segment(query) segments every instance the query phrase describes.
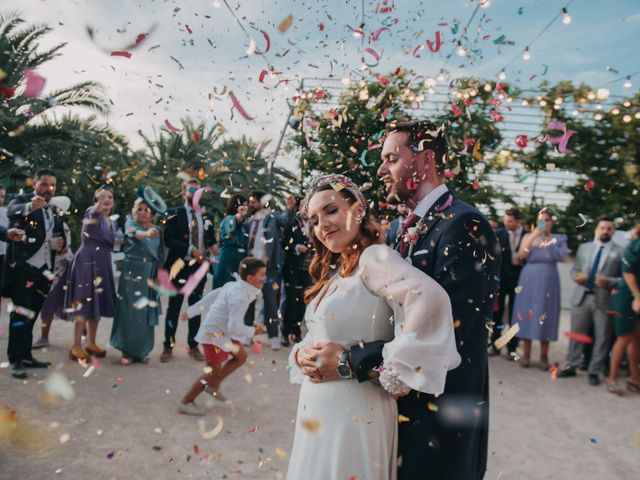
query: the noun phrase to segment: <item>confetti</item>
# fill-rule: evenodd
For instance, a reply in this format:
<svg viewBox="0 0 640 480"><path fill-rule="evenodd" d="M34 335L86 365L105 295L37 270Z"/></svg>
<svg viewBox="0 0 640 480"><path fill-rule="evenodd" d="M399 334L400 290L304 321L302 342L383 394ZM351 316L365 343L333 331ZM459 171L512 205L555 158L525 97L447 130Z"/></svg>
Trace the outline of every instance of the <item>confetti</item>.
<svg viewBox="0 0 640 480"><path fill-rule="evenodd" d="M442 45L442 41L440 31L436 31L435 34L435 45L428 39L426 40L426 44L430 51L434 53L438 52L440 49Z"/></svg>
<svg viewBox="0 0 640 480"><path fill-rule="evenodd" d="M400 414L398 416L398 423L406 423L411 421L410 418Z"/></svg>
<svg viewBox="0 0 640 480"><path fill-rule="evenodd" d="M200 205L200 199L203 194L203 193L211 191L211 187L204 187L197 189L193 196L192 202L193 208L196 212L202 215L204 213Z"/></svg>
<svg viewBox="0 0 640 480"><path fill-rule="evenodd" d="M518 323L515 323L502 335L497 339L494 343L495 348L499 350L503 347L518 333L520 328Z"/></svg>
<svg viewBox="0 0 640 480"><path fill-rule="evenodd" d="M167 119L165 119L164 122L166 126L171 132L175 133L179 133L183 131L182 129L179 129L172 125L170 121Z"/></svg>
<svg viewBox="0 0 640 480"><path fill-rule="evenodd" d="M275 451L276 456L281 459L283 459L287 458L288 455L286 451L280 448L276 448Z"/></svg>
<svg viewBox="0 0 640 480"><path fill-rule="evenodd" d="M84 372L83 376L84 378L88 378L94 371L96 367L93 365L92 365L87 368L88 369Z"/></svg>
<svg viewBox="0 0 640 480"><path fill-rule="evenodd" d="M293 22L293 18L292 14L289 14L278 26L278 30L282 33L286 32L291 26Z"/></svg>
<svg viewBox="0 0 640 480"><path fill-rule="evenodd" d="M591 190L595 187L595 181L591 180L587 180L589 181L585 182L583 189L588 192Z"/></svg>
<svg viewBox="0 0 640 480"><path fill-rule="evenodd" d="M591 344L593 343L593 337L590 336L586 334L577 332L565 331L564 335L571 340L578 342L578 343Z"/></svg>
<svg viewBox="0 0 640 480"><path fill-rule="evenodd" d="M204 277L208 271L210 267L210 263L207 261L203 261L200 266L188 279L184 285L180 290L180 294L188 297L193 292L200 282Z"/></svg>
<svg viewBox="0 0 640 480"><path fill-rule="evenodd" d="M254 119L254 118L248 115L248 114L242 106L237 98L234 93L230 91L229 93L229 97L231 98L233 105L244 118L250 121Z"/></svg>
<svg viewBox="0 0 640 480"><path fill-rule="evenodd" d="M312 433L317 434L322 434L323 430L323 428L321 422L315 419L301 419L301 426L305 429Z"/></svg>
<svg viewBox="0 0 640 480"><path fill-rule="evenodd" d="M129 59L133 56L132 55L130 52L124 51L114 51L109 55L113 56L124 57L128 59Z"/></svg>
<svg viewBox="0 0 640 480"><path fill-rule="evenodd" d="M224 423L223 418L219 416L217 421L217 425L210 431L206 431L205 424L204 420L200 419L198 422L198 431L203 439L210 439L214 438L222 431Z"/></svg>
<svg viewBox="0 0 640 480"><path fill-rule="evenodd" d="M63 433L59 438L59 442L62 444L64 444L68 442L70 438L70 434L68 433Z"/></svg>
<svg viewBox="0 0 640 480"><path fill-rule="evenodd" d="M43 89L46 82L46 79L42 77L35 73L35 71L27 68L24 72L25 74L26 87L22 95L27 98L31 98L36 97L40 94Z"/></svg>

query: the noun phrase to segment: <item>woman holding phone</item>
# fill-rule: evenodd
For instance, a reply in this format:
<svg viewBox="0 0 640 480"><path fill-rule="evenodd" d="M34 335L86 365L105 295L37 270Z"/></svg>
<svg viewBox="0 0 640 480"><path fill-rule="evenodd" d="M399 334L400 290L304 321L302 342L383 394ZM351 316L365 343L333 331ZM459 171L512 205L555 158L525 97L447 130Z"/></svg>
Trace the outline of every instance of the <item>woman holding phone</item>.
<svg viewBox="0 0 640 480"><path fill-rule="evenodd" d="M530 366L531 348L533 339L541 342L540 355L540 368L547 371L550 367L548 356L549 342L557 340L560 309L560 282L557 263L564 261L568 251L566 235L552 234L553 220L551 213L545 207L537 215L537 227L530 233L525 234L520 246L519 256L527 261L520 275L515 299L511 326L518 322L519 328L518 336L523 342L524 351L520 365L525 368Z"/></svg>

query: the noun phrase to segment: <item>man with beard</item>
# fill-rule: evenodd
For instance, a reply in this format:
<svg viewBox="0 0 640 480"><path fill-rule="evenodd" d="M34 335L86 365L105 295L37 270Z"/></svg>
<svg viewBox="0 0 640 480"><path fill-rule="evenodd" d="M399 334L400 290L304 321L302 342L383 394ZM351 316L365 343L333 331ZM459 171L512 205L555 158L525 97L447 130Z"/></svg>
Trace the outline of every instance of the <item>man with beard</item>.
<svg viewBox="0 0 640 480"><path fill-rule="evenodd" d="M24 241L12 241L8 243L2 285L3 296L10 297L12 303L9 326L8 357L12 367L11 373L14 378L23 379L29 377L25 368L46 368L51 364L36 360L32 355L32 329L50 287L50 276L53 269L55 252L63 249L65 245L63 223L59 210L48 203L55 193L57 183L55 173L47 168L36 171L33 180L34 192L24 195L18 195L9 203L7 215L11 226L23 230L25 234Z"/></svg>
<svg viewBox="0 0 640 480"><path fill-rule="evenodd" d="M616 230L613 221L610 217L603 216L598 219L595 231L595 237L593 241L583 243L579 246L572 271L572 278L578 284L572 299L571 322L571 331L575 334L588 335L590 327L593 326L593 349L588 368L588 383L593 386L600 385L599 374L607 357L612 333L612 321L607 312L610 308L611 298L611 289L616 286L621 276L621 259L622 249L611 240ZM558 378L576 377L576 369L580 365L585 343L585 338L571 337L566 367L556 374Z"/></svg>
<svg viewBox="0 0 640 480"><path fill-rule="evenodd" d="M213 222L206 213L201 214L193 208L193 197L201 183L195 178L191 178L183 183L183 191L184 205L170 211L164 232L164 242L168 252L165 264L166 269L171 270L174 265L182 262L183 266L173 279L174 286L178 289L182 288L190 276L196 272L206 258L207 250L215 255L215 236ZM165 336L163 352L160 358L161 362L165 363L171 361L180 310L185 296L177 294L169 299L165 322ZM194 339L200 326L200 316L194 316L188 320L188 355L195 360L200 361L204 358L198 347L198 342ZM205 275L187 299L190 306L200 301L206 281Z"/></svg>
<svg viewBox="0 0 640 480"><path fill-rule="evenodd" d="M438 397L413 391L398 400L398 413L409 420L399 424L398 475L399 480L417 479L442 480L481 480L486 470L488 439L488 400L487 323L491 318L500 267L500 252L495 235L486 218L475 208L457 198L444 183L447 154L447 143L443 129L426 120L391 125L383 145L382 162L377 172L385 186L388 203L405 203L414 213L403 223L395 249L415 266L436 280L447 292L451 300L458 353L462 356L462 365L448 372L444 393ZM342 346L322 342L312 346L307 353L315 355L318 368L314 375L325 376L340 363L343 372L346 363L359 381L366 381L377 375L373 369L383 363L384 342L354 345L347 353Z"/></svg>

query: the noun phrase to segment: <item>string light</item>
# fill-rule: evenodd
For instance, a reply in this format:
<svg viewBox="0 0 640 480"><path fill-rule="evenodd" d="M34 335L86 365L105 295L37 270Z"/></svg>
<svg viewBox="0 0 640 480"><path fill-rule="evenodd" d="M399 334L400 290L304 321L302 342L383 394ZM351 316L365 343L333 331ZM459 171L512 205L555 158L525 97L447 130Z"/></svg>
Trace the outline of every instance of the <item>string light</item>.
<svg viewBox="0 0 640 480"><path fill-rule="evenodd" d="M600 100L605 100L610 97L610 92L608 89L604 88L599 88L596 93L596 97Z"/></svg>
<svg viewBox="0 0 640 480"><path fill-rule="evenodd" d="M364 24L363 24L359 27L354 29L352 34L354 38L359 39L357 38L362 38L364 35Z"/></svg>
<svg viewBox="0 0 640 480"><path fill-rule="evenodd" d="M524 51L522 57L524 61L529 60L531 56L529 51L529 47L527 46Z"/></svg>
<svg viewBox="0 0 640 480"><path fill-rule="evenodd" d="M499 73L498 78L501 80L505 80L506 78L506 73L504 69Z"/></svg>
<svg viewBox="0 0 640 480"><path fill-rule="evenodd" d="M563 15L562 21L565 25L569 25L572 21L572 19L568 12L567 8L565 6L562 10L562 17Z"/></svg>
<svg viewBox="0 0 640 480"><path fill-rule="evenodd" d="M443 82L445 79L444 69L441 69L437 76L436 75L436 80L440 82Z"/></svg>
<svg viewBox="0 0 640 480"><path fill-rule="evenodd" d="M627 123L631 122L632 118L631 116L627 114L627 115L624 116L623 119L624 122Z"/></svg>
<svg viewBox="0 0 640 480"><path fill-rule="evenodd" d="M491 5L491 1L489 0L480 0L480 7L485 9L489 7Z"/></svg>
<svg viewBox="0 0 640 480"><path fill-rule="evenodd" d="M627 89L631 88L632 86L631 77L629 76L627 76L625 81L623 85L624 88Z"/></svg>
<svg viewBox="0 0 640 480"><path fill-rule="evenodd" d="M457 55L462 57L466 55L466 51L460 41L458 41L457 44L457 49L456 51Z"/></svg>

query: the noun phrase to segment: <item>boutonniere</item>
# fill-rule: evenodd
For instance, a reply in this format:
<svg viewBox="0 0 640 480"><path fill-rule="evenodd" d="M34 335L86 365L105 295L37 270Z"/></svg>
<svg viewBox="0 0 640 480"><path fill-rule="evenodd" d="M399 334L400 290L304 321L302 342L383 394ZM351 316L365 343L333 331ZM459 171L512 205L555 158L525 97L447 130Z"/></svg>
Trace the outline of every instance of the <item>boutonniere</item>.
<svg viewBox="0 0 640 480"><path fill-rule="evenodd" d="M416 245L418 241L420 236L417 227L410 227L407 231L403 237L403 240L405 243L409 243L413 245Z"/></svg>

